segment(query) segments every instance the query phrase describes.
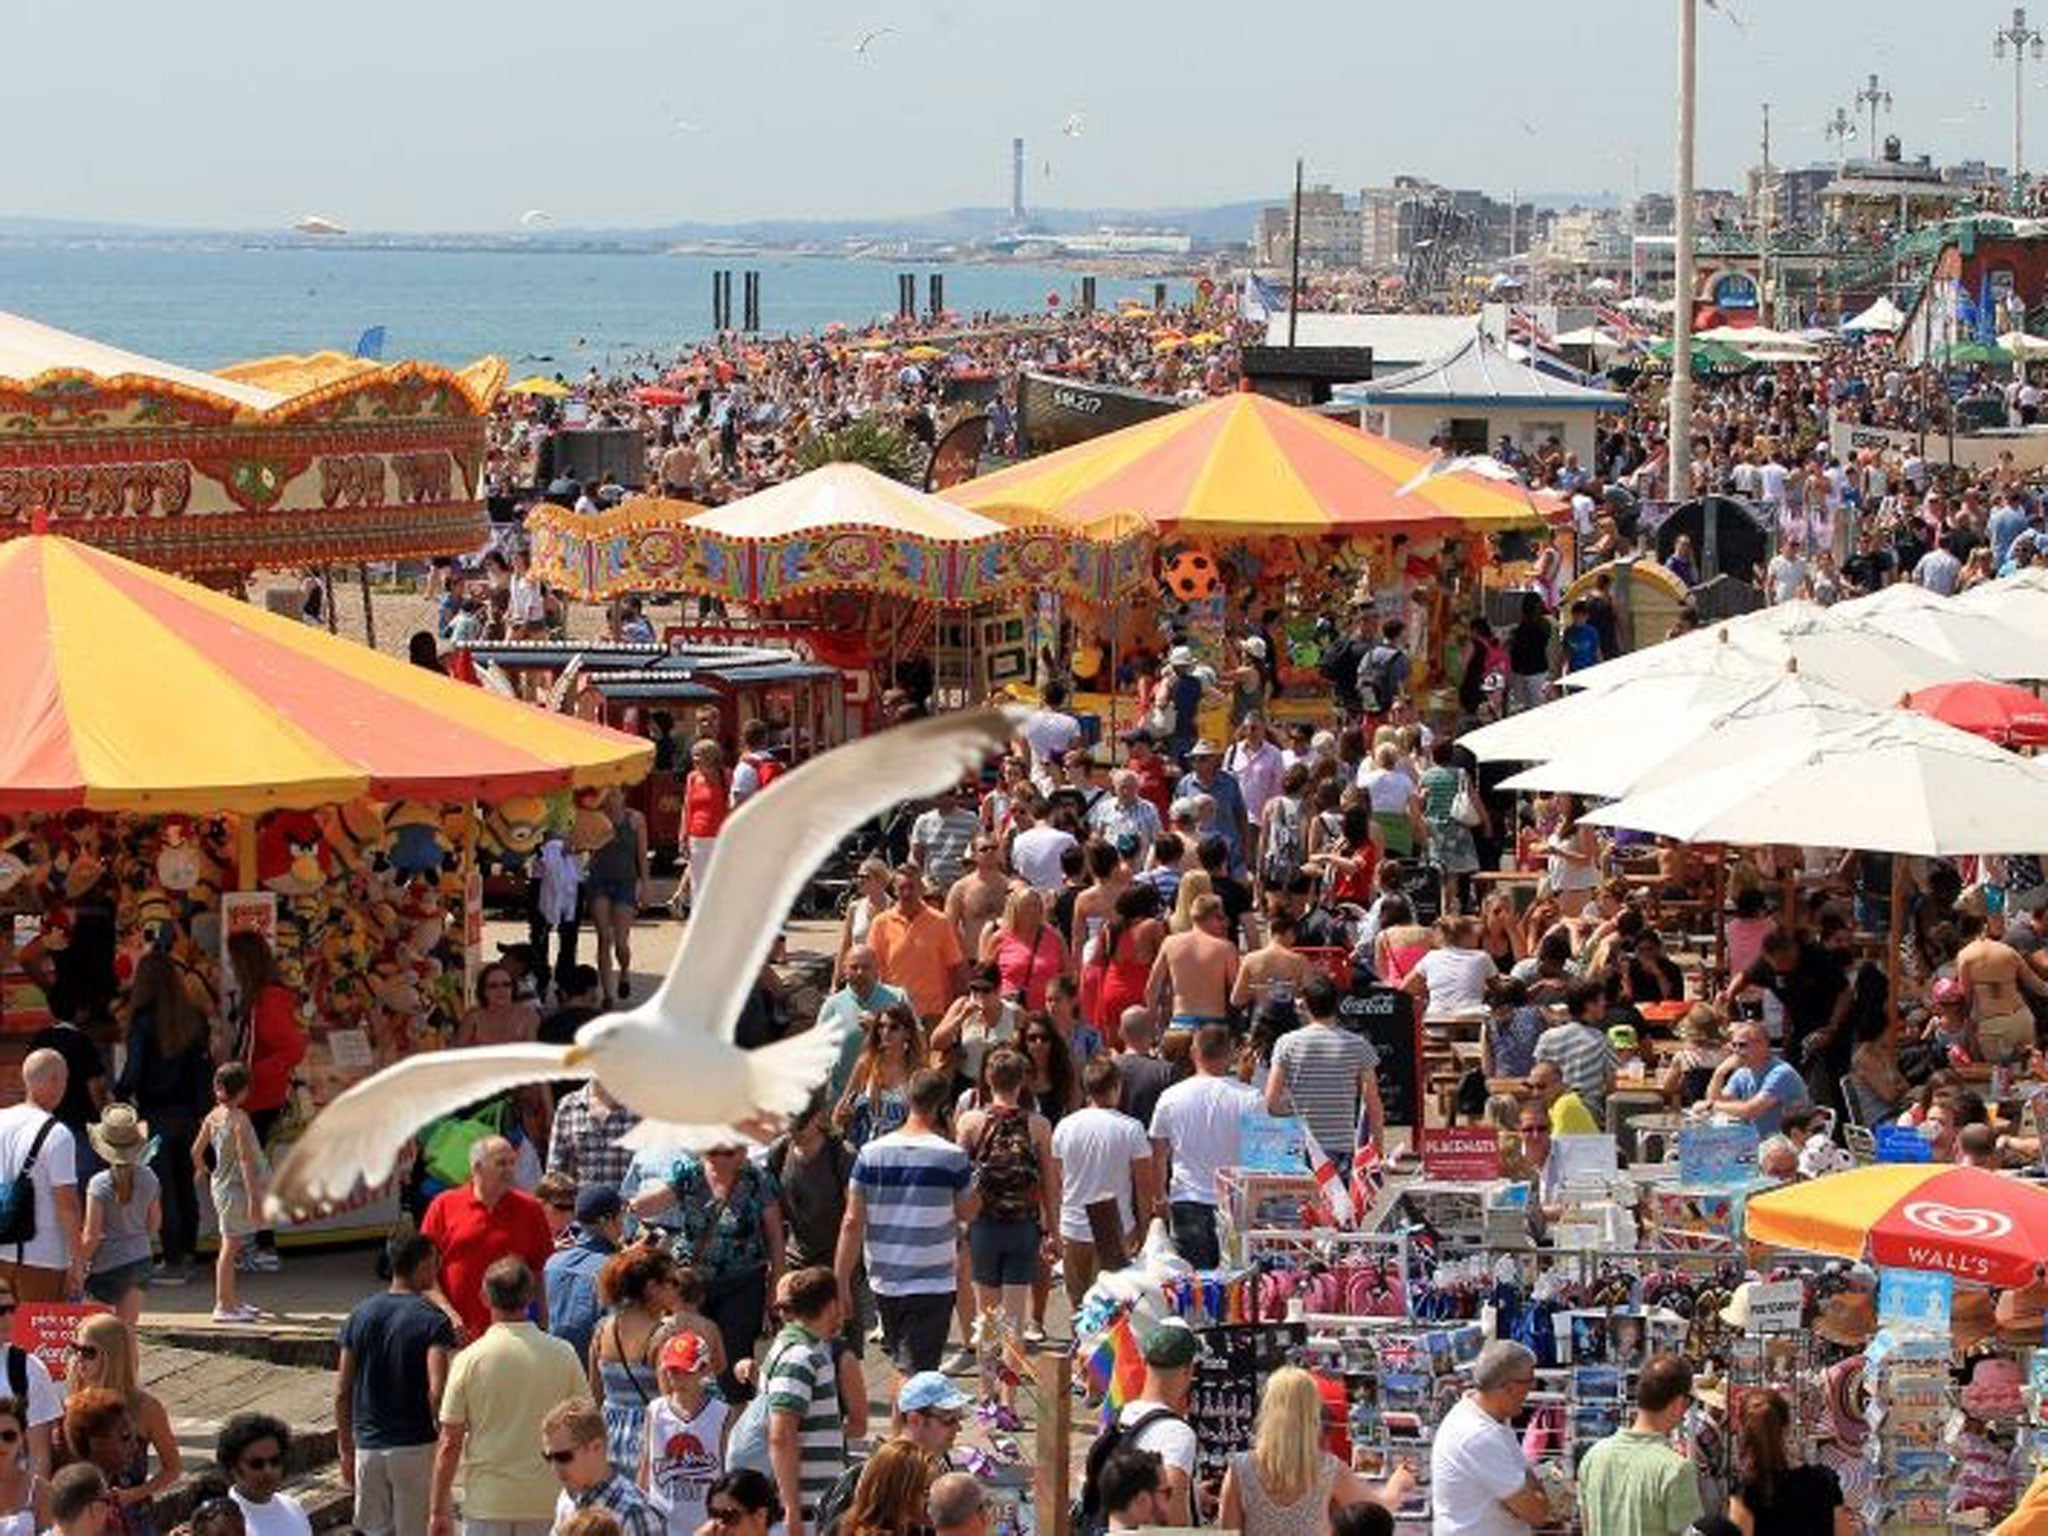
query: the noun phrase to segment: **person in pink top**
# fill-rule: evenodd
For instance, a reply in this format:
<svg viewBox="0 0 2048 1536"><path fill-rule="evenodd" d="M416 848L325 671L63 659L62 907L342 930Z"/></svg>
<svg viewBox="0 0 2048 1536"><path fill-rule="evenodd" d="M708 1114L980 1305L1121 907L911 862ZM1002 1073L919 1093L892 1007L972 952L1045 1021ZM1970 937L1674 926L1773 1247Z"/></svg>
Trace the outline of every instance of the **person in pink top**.
<svg viewBox="0 0 2048 1536"><path fill-rule="evenodd" d="M1055 977L1066 973L1070 965L1067 945L1047 918L1044 895L1033 887L1019 886L1009 892L1000 921L982 932L979 948L979 962L996 966L1000 974L1002 994L1034 1012L1044 1010L1047 987Z"/></svg>

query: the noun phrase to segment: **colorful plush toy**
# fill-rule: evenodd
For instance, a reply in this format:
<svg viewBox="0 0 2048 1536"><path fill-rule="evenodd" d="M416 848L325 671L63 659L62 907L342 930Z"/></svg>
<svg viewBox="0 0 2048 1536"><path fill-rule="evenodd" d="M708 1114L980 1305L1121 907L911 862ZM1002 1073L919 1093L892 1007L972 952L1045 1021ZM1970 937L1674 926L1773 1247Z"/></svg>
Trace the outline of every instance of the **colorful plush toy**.
<svg viewBox="0 0 2048 1536"><path fill-rule="evenodd" d="M352 873L368 871L389 845L383 807L371 801L359 800L322 809L318 814L325 840L339 868Z"/></svg>
<svg viewBox="0 0 2048 1536"><path fill-rule="evenodd" d="M571 850L578 853L594 853L609 843L615 834L613 824L602 808L604 792L596 788L576 791L573 816L566 839Z"/></svg>
<svg viewBox="0 0 2048 1536"><path fill-rule="evenodd" d="M545 796L533 795L516 797L487 808L482 825L482 841L487 850L509 861L523 860L536 852L547 833L549 822L549 804Z"/></svg>
<svg viewBox="0 0 2048 1536"><path fill-rule="evenodd" d="M406 882L419 877L438 877L454 852L443 831L441 814L436 808L419 802L400 802L392 807L385 817L385 828L390 840L387 860L398 881Z"/></svg>
<svg viewBox="0 0 2048 1536"><path fill-rule="evenodd" d="M188 893L198 884L204 872L204 861L194 835L191 820L181 815L164 818L159 830L159 846L155 861L156 882L166 891Z"/></svg>
<svg viewBox="0 0 2048 1536"><path fill-rule="evenodd" d="M325 841L318 819L309 811L279 811L265 818L257 834L257 876L260 887L287 896L309 895L325 885L331 873Z"/></svg>

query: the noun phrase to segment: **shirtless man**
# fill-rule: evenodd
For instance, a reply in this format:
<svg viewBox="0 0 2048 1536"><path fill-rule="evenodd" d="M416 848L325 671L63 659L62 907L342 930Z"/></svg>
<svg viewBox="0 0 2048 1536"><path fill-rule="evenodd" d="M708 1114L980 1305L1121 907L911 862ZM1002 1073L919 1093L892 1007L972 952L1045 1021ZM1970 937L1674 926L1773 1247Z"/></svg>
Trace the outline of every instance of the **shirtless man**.
<svg viewBox="0 0 2048 1536"><path fill-rule="evenodd" d="M2048 985L2015 949L1985 930L1985 919L1959 914L1959 925L1969 938L1956 958L1955 976L1971 998L1977 1035L1986 1059L1994 1064L2020 1061L2034 1045L2036 1036L2034 1016L2021 991L2048 997Z"/></svg>
<svg viewBox="0 0 2048 1536"><path fill-rule="evenodd" d="M963 954L977 956L983 930L1001 917L1011 884L1002 867L1000 843L992 833L979 832L970 845L970 867L948 890L943 911L958 933Z"/></svg>
<svg viewBox="0 0 2048 1536"><path fill-rule="evenodd" d="M1271 918L1267 943L1243 958L1229 996L1232 1007L1243 1011L1266 1005L1272 1010L1292 1009L1297 994L1316 969L1314 963L1294 949L1295 927L1293 919L1283 911Z"/></svg>
<svg viewBox="0 0 2048 1536"><path fill-rule="evenodd" d="M1212 893L1197 897L1191 909L1193 924L1188 931L1170 936L1161 945L1149 979L1147 993L1157 1013L1168 1018L1168 1033L1187 1036L1207 1024L1228 1024L1230 999L1239 961L1236 945L1225 936L1226 920L1221 899ZM1170 995L1171 1010L1157 1006Z"/></svg>

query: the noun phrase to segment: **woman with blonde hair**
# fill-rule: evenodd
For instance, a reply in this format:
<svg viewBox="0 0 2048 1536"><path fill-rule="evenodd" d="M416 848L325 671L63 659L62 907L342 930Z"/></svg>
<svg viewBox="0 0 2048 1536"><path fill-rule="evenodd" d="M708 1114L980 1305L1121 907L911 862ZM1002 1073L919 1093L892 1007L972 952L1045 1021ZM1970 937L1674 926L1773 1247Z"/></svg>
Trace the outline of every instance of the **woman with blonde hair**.
<svg viewBox="0 0 2048 1536"><path fill-rule="evenodd" d="M1012 886L997 923L983 929L979 941L979 962L997 966L1003 995L1031 1011L1044 1009L1047 989L1053 979L1069 971L1069 951L1055 925L1048 921L1045 894L1029 885Z"/></svg>
<svg viewBox="0 0 2048 1536"><path fill-rule="evenodd" d="M1188 932L1194 925L1193 907L1198 897L1214 894L1213 880L1205 870L1192 870L1184 874L1179 884L1174 906L1168 925L1170 933L1177 934Z"/></svg>
<svg viewBox="0 0 2048 1536"><path fill-rule="evenodd" d="M182 1458L168 1414L160 1400L139 1385L139 1356L134 1332L117 1314L101 1313L80 1321L71 1348L71 1366L66 1385L67 1397L76 1397L92 1388L104 1389L123 1400L135 1431L126 1462L117 1475L108 1477L121 1515L121 1529L133 1536L156 1529L149 1516L153 1500L177 1484L183 1474ZM66 1443L56 1458L59 1462L87 1457L88 1447ZM155 1476L148 1474L151 1449L158 1459Z"/></svg>
<svg viewBox="0 0 2048 1536"><path fill-rule="evenodd" d="M927 1494L938 1467L932 1458L912 1440L899 1437L886 1440L868 1461L859 1478L850 1503L838 1526L842 1536L905 1536L928 1527Z"/></svg>
<svg viewBox="0 0 2048 1536"><path fill-rule="evenodd" d="M1323 1536L1334 1509L1374 1501L1392 1510L1398 1508L1416 1482L1412 1470L1403 1463L1383 1485L1362 1478L1324 1447L1322 1398L1312 1375L1291 1365L1274 1372L1261 1395L1252 1449L1232 1456L1222 1485L1220 1526L1250 1536Z"/></svg>
<svg viewBox="0 0 2048 1536"><path fill-rule="evenodd" d="M684 783L684 836L687 864L680 890L686 907L700 892L718 835L730 809L731 781L724 764L723 750L718 740L704 736L693 743L690 750L691 766Z"/></svg>

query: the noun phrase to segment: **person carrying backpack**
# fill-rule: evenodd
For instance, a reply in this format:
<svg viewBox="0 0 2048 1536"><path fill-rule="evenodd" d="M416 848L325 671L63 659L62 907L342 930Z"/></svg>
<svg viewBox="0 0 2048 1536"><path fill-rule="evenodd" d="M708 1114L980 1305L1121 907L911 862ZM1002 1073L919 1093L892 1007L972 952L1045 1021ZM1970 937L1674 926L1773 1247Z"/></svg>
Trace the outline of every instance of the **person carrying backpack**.
<svg viewBox="0 0 2048 1536"><path fill-rule="evenodd" d="M959 1143L970 1159L980 1207L968 1227L970 1264L979 1310L985 1315L1002 1312L1008 1330L1021 1338L1026 1327L1033 1285L1048 1272L1056 1252L1058 1211L1051 1179L1051 1131L1046 1117L1023 1107L1020 1100L1032 1070L1025 1057L1012 1049L993 1050L984 1066L987 1105L963 1113L958 1122ZM992 1376L1002 1383L996 1395L1003 1409L1013 1409L1014 1384L992 1369L1000 1346L983 1354L984 1389Z"/></svg>
<svg viewBox="0 0 2048 1536"><path fill-rule="evenodd" d="M1103 1467L1120 1448L1153 1452L1163 1460L1168 1487L1167 1512L1159 1523L1170 1526L1194 1525L1197 1440L1186 1416L1199 1346L1194 1330L1182 1319L1169 1316L1150 1329L1141 1340L1146 1375L1139 1395L1124 1406L1117 1418L1098 1435L1086 1453L1080 1506L1072 1523L1076 1536L1093 1536L1108 1529L1108 1513L1101 1484Z"/></svg>
<svg viewBox="0 0 2048 1536"><path fill-rule="evenodd" d="M1405 692L1412 668L1410 657L1401 644L1405 634L1405 620L1388 619L1381 627L1381 639L1368 650L1359 663L1357 689L1363 712L1369 717L1377 718L1389 713L1395 700Z"/></svg>

